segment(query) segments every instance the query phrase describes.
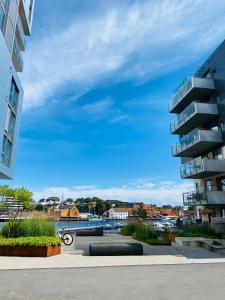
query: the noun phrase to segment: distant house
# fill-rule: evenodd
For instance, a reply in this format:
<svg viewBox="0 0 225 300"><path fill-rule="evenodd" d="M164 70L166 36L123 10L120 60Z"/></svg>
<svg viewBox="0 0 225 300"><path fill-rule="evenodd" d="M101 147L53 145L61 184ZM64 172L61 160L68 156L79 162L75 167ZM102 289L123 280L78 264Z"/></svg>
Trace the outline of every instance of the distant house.
<svg viewBox="0 0 225 300"><path fill-rule="evenodd" d="M132 209L130 208L112 208L108 210L108 215L109 219L128 219L128 218L132 213Z"/></svg>
<svg viewBox="0 0 225 300"><path fill-rule="evenodd" d="M177 217L181 214L180 213L172 208L162 208L160 211L160 215L170 217Z"/></svg>
<svg viewBox="0 0 225 300"><path fill-rule="evenodd" d="M147 214L147 217L155 217L159 215L160 213L160 209L155 206L156 205L148 204L134 204L133 207L133 213L136 214L137 214L137 211L141 208L145 210Z"/></svg>
<svg viewBox="0 0 225 300"><path fill-rule="evenodd" d="M46 207L56 207L60 205L60 198L56 197L50 197L46 199L44 198L40 199L39 202L41 204Z"/></svg>

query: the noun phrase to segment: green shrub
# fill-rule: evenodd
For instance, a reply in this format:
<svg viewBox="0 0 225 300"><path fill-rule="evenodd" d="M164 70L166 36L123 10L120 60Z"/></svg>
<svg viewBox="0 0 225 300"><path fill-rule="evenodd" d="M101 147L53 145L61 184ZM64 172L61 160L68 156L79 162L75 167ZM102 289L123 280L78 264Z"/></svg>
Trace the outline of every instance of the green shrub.
<svg viewBox="0 0 225 300"><path fill-rule="evenodd" d="M15 222L8 223L4 224L3 228L2 229L2 236L5 237L17 238L20 237L25 237L46 236L50 236L54 237L56 234L56 228L54 223L50 223L48 220L41 218L32 218L34 219L15 220Z"/></svg>
<svg viewBox="0 0 225 300"><path fill-rule="evenodd" d="M156 239L148 239L145 241L147 244L154 245L159 245L170 246L171 244L171 242L166 240Z"/></svg>
<svg viewBox="0 0 225 300"><path fill-rule="evenodd" d="M175 232L176 236L187 237L197 237L214 238L221 238L221 235L216 233L215 232L209 225L190 225L186 227L180 232Z"/></svg>
<svg viewBox="0 0 225 300"><path fill-rule="evenodd" d="M130 222L126 224L121 230L121 234L127 236L132 236L136 230L142 226L141 223L135 222Z"/></svg>
<svg viewBox="0 0 225 300"><path fill-rule="evenodd" d="M138 240L145 241L149 239L156 239L157 237L157 235L155 231L152 227L144 225L142 225L137 228L136 229L132 236L133 238Z"/></svg>
<svg viewBox="0 0 225 300"><path fill-rule="evenodd" d="M61 240L57 237L41 236L37 237L29 237L11 238L4 238L0 237L0 246L42 246L53 246L61 244Z"/></svg>

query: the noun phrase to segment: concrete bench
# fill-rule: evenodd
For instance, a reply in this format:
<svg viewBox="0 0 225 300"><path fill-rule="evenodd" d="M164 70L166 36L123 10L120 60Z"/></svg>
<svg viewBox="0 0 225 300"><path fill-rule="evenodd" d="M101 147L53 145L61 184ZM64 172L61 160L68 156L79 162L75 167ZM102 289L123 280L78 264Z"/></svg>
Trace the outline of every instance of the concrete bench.
<svg viewBox="0 0 225 300"><path fill-rule="evenodd" d="M83 229L76 231L76 236L103 236L103 228L99 227L95 227L97 228L85 229Z"/></svg>
<svg viewBox="0 0 225 300"><path fill-rule="evenodd" d="M141 243L93 243L89 244L89 255L94 256L109 256L128 255L142 255L143 253L143 247Z"/></svg>

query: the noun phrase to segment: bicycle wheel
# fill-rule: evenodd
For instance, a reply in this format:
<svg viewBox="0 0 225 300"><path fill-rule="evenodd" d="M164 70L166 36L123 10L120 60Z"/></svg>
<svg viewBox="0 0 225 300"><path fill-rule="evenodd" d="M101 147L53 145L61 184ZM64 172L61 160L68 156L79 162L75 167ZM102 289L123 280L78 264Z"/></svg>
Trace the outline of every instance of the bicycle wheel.
<svg viewBox="0 0 225 300"><path fill-rule="evenodd" d="M62 239L63 243L68 246L70 246L73 242L73 236L69 233L65 233L64 235L63 233Z"/></svg>

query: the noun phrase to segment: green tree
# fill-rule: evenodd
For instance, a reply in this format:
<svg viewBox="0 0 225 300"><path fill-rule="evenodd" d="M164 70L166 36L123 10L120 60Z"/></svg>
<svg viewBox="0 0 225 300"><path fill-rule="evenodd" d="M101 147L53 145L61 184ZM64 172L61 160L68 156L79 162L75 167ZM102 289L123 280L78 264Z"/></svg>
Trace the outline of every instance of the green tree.
<svg viewBox="0 0 225 300"><path fill-rule="evenodd" d="M146 218L147 216L147 212L144 208L140 207L137 212L138 216L141 218Z"/></svg>
<svg viewBox="0 0 225 300"><path fill-rule="evenodd" d="M35 210L38 211L44 211L45 210L44 206L40 203L39 203L35 205Z"/></svg>
<svg viewBox="0 0 225 300"><path fill-rule="evenodd" d="M19 188L16 188L15 191L15 199L23 204L24 209L30 210L34 209L35 205L35 204L32 197L33 197L33 193L27 189L23 187Z"/></svg>
<svg viewBox="0 0 225 300"><path fill-rule="evenodd" d="M74 200L72 198L68 198L63 202L66 203L72 203L73 202L74 204Z"/></svg>
<svg viewBox="0 0 225 300"><path fill-rule="evenodd" d="M8 185L4 185L0 186L0 197L15 197L15 191L12 187L11 189Z"/></svg>

